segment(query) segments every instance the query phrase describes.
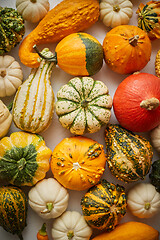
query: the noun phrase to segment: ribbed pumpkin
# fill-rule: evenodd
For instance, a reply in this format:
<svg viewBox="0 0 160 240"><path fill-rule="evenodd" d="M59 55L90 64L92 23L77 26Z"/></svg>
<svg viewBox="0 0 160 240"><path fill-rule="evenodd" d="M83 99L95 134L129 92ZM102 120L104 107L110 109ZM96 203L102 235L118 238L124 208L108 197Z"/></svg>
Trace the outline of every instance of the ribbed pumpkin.
<svg viewBox="0 0 160 240"><path fill-rule="evenodd" d="M98 131L103 125L108 123L111 115L112 99L109 93L107 86L103 82L99 81L95 81L89 77L83 77L81 78L77 77L72 79L65 85L61 87L57 94L56 111L57 115L59 116L59 120L62 126L70 130L74 134L81 135L86 132L93 133Z"/></svg>
<svg viewBox="0 0 160 240"><path fill-rule="evenodd" d="M138 27L145 31L148 35L151 40L155 39L159 39L160 37L160 26L159 28L160 22L160 1L149 1L146 5L142 3L141 2L136 13L138 14Z"/></svg>
<svg viewBox="0 0 160 240"><path fill-rule="evenodd" d="M149 61L150 60L151 52L151 44L150 40L145 32L141 29L135 26L129 25L122 25L114 28L106 34L106 36L104 39L103 43L104 55L105 61L109 68L114 71L121 74L127 74L135 72L140 70L144 68Z"/></svg>
<svg viewBox="0 0 160 240"><path fill-rule="evenodd" d="M105 231L110 231L114 229L126 212L126 197L125 192L123 187L119 185L115 185L106 181L104 178L100 183L94 186L90 189L88 191L82 198L81 201L81 205L84 217L88 224L93 228L99 229L101 230L105 229Z"/></svg>
<svg viewBox="0 0 160 240"><path fill-rule="evenodd" d="M27 223L26 224L27 212L27 199L23 191L20 189L14 186L2 186L4 187L0 187L0 226L2 226L6 231L11 233L13 234L17 234L20 240L23 240L22 233L23 229L26 227Z"/></svg>
<svg viewBox="0 0 160 240"><path fill-rule="evenodd" d="M98 72L101 68L103 63L103 50L102 46L97 39L90 35L91 34L83 33L73 33L61 40L57 45L55 51L55 56L51 58L46 58L48 57L44 56L44 59L55 62L61 69L70 74L76 76L88 76L93 75ZM39 56L43 57L43 54ZM38 49L34 47L36 50Z"/></svg>
<svg viewBox="0 0 160 240"><path fill-rule="evenodd" d="M100 179L105 169L105 162L106 164L105 154L103 149L103 145L102 145L95 141L91 139L83 137L78 136L78 137L65 138L56 146L52 154L51 165L51 169L54 176L64 187L73 190L84 190L96 184Z"/></svg>
<svg viewBox="0 0 160 240"><path fill-rule="evenodd" d="M52 152L47 146L46 148L45 142L41 136L34 134L22 132L14 132L9 137L5 137L1 139L0 144L0 178L8 181L12 184L19 186L24 186L22 185L31 186L37 182L45 177L46 172L49 170L49 160Z"/></svg>
<svg viewBox="0 0 160 240"><path fill-rule="evenodd" d="M19 87L13 102L13 109L12 113L14 122L17 127L24 131L35 133L41 132L47 129L51 122L53 114L54 108L54 95L52 87L50 82L50 78L51 74L54 64L46 61L42 60L38 69L32 69L31 73L25 82ZM47 49L45 49L41 52L47 56L52 56L52 53Z"/></svg>
<svg viewBox="0 0 160 240"><path fill-rule="evenodd" d="M142 137L131 132L130 132L118 125L111 125L111 124L107 126L105 133L105 137L107 154L107 158L108 166L114 176L121 180L125 182L129 182L136 181L140 179L144 179L144 178L148 173L150 169L152 161L153 152L152 147L149 141Z"/></svg>

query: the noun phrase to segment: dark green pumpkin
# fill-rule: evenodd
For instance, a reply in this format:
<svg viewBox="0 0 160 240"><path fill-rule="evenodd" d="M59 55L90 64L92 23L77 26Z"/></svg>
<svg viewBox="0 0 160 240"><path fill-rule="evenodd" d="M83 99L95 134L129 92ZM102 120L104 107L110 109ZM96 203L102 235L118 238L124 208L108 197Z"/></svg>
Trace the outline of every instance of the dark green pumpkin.
<svg viewBox="0 0 160 240"><path fill-rule="evenodd" d="M18 235L19 239L23 240L22 233L23 229L26 227L27 209L27 199L23 191L20 189L16 187L12 186L2 186L4 187L0 187L0 226L1 226L8 232Z"/></svg>
<svg viewBox="0 0 160 240"><path fill-rule="evenodd" d="M151 181L151 184L155 186L156 190L160 193L160 160L156 160L158 161L154 161L154 163L152 165L152 169L150 174L149 177Z"/></svg>
<svg viewBox="0 0 160 240"><path fill-rule="evenodd" d="M5 8L0 7L0 55L2 55L6 52L8 52L19 43L22 39L25 32L24 20L23 19L21 15L14 9L5 7Z"/></svg>
<svg viewBox="0 0 160 240"><path fill-rule="evenodd" d="M126 212L126 195L123 187L117 184L117 185L107 182L104 178L100 183L94 186L88 190L88 191L81 200L81 205L84 217L88 224L93 228L99 229L101 230L105 229L107 231L113 230L118 223L125 214Z"/></svg>
<svg viewBox="0 0 160 240"><path fill-rule="evenodd" d="M121 180L125 182L129 182L136 181L143 178L147 175L149 171L151 166L153 153L152 148L150 142L141 136L135 134L125 129L118 125L113 125L111 124L107 126L105 133L106 149L107 153L106 154L107 158L108 166L114 176Z"/></svg>
<svg viewBox="0 0 160 240"><path fill-rule="evenodd" d="M55 51L55 56L50 58L46 58L48 57L42 55L38 52L40 56L51 61L55 62L61 69L70 74L76 76L89 76L93 75L98 72L101 68L103 64L103 48L99 41L95 38L89 34L85 33L73 33L62 39L57 45ZM36 47L34 47L37 51L38 51Z"/></svg>

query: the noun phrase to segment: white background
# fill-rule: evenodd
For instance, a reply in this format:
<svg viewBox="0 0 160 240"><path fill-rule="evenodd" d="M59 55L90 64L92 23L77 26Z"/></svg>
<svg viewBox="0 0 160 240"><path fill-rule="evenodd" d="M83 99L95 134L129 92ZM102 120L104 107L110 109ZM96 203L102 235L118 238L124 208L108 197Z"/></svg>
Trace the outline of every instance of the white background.
<svg viewBox="0 0 160 240"><path fill-rule="evenodd" d="M50 126L45 132L41 134L44 138L47 146L52 150L63 138L72 136L72 134L61 126L55 113ZM93 76L94 80L100 80L104 82L108 87L111 95L113 97L116 89L120 82L128 76L126 75L122 75L112 72L104 63L102 68L97 74ZM27 227L24 229L23 234L24 240L35 240L37 232L40 228L44 220L42 219L29 207L28 212L27 223ZM56 99L56 94L60 87L68 82L73 76L70 75L62 71L60 68L56 67L53 71L51 78L51 82ZM121 221L121 222L134 221L140 221L149 225L160 231L160 216L158 213L155 217L148 219L140 219L132 215L128 209L127 213ZM90 34L97 38L100 41L101 45L106 34L111 28L107 28L100 20L91 27L91 28L85 31ZM81 212L80 202L81 198L85 193L87 191L73 191L69 190L69 196L70 194L68 209L66 210L74 210ZM141 72L143 72L155 74L155 70L154 66L156 54L160 47L160 40L156 40L152 42L152 53L150 62L147 65ZM104 173L103 178L107 179L110 182L117 183L124 186L127 192L131 187L137 183L124 184L123 182L118 180L112 176L107 166ZM14 56L15 58L21 65L24 75L24 80L27 78L31 69L21 64L18 55L18 46L7 54ZM146 3L149 1L132 0L133 6L133 16L128 24L137 26L137 16L136 11L140 3L141 2ZM94 134L87 134L84 135L97 141L105 146L104 137L104 132L105 126L100 131ZM0 240L14 240L18 239L18 237L9 233L5 232L0 226ZM9 7L16 8L15 5L16 0L0 0L0 5L3 7ZM36 24L25 22L26 31L25 36L36 27ZM47 229L49 236L50 240L52 239L51 234L51 230L53 219L47 221ZM60 0L50 0L50 10L56 5L62 1ZM20 131L12 123L8 136L15 131ZM54 52L56 44L51 44L49 45L41 46L40 50L44 47L48 47ZM112 115L109 123L117 123L114 113L112 108ZM8 98L3 98L2 101L7 104L14 98L12 97ZM158 159L158 155L154 150L154 156L153 161ZM31 189L28 187L23 187L23 189L26 193ZM52 173L48 172L46 177L52 177ZM149 181L148 175L143 182L150 182ZM149 134L144 134L140 134L149 138ZM94 235L98 232L94 230Z"/></svg>

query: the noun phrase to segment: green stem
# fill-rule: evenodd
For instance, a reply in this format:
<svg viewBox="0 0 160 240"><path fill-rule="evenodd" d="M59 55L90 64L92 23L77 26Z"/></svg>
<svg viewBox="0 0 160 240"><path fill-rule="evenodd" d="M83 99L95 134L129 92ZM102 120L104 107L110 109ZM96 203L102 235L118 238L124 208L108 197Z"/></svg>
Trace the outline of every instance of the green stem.
<svg viewBox="0 0 160 240"><path fill-rule="evenodd" d="M49 213L51 212L54 206L53 207L53 203L47 203L46 205L46 209L45 209L42 211L41 212L42 214Z"/></svg>
<svg viewBox="0 0 160 240"><path fill-rule="evenodd" d="M70 240L74 237L74 233L71 229L69 232L68 230L67 236L69 240Z"/></svg>
<svg viewBox="0 0 160 240"><path fill-rule="evenodd" d="M43 223L43 224L40 230L39 229L39 234L43 236L46 236L47 235L46 228L46 223Z"/></svg>
<svg viewBox="0 0 160 240"><path fill-rule="evenodd" d="M38 49L36 45L34 45L33 48L41 58L50 62L55 62L53 63L57 64L57 59L56 52L54 56L50 57L48 57L41 53Z"/></svg>
<svg viewBox="0 0 160 240"><path fill-rule="evenodd" d="M7 107L9 111L11 111L13 106L13 100Z"/></svg>
<svg viewBox="0 0 160 240"><path fill-rule="evenodd" d="M145 203L145 209L148 210L149 210L151 206L150 203Z"/></svg>
<svg viewBox="0 0 160 240"><path fill-rule="evenodd" d="M26 164L26 159L25 158L21 158L17 163L18 163L18 168L20 171L23 170Z"/></svg>

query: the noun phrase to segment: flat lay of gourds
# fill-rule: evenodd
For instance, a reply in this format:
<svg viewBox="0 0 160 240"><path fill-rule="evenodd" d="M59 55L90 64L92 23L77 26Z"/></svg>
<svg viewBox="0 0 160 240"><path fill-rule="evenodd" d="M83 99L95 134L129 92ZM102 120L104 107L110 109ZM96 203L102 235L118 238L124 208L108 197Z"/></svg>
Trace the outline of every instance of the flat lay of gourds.
<svg viewBox="0 0 160 240"><path fill-rule="evenodd" d="M160 118L160 1L108 0L7 0L0 2L0 227L0 239L8 240L12 239L63 240L158 240L160 229Z"/></svg>

